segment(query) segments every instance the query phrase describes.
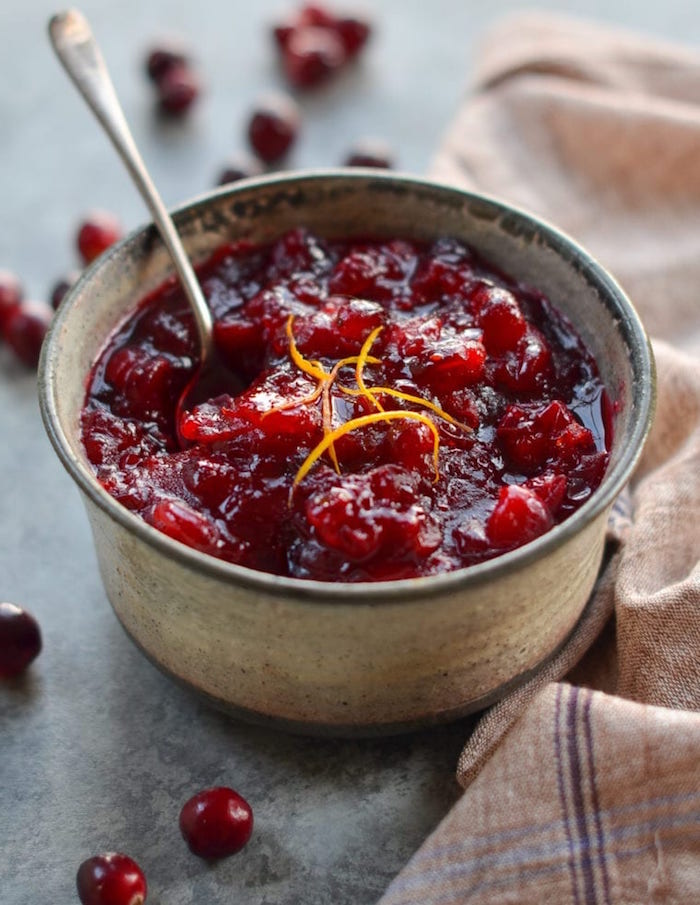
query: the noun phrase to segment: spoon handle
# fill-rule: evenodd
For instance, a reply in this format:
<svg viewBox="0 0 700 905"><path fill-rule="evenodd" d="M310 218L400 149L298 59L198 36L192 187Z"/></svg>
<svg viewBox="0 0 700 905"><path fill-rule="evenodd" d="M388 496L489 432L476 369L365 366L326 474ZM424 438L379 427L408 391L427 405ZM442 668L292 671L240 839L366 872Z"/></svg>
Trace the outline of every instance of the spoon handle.
<svg viewBox="0 0 700 905"><path fill-rule="evenodd" d="M211 314L194 271L173 223L150 177L132 136L98 45L84 16L78 10L70 10L53 16L49 23L49 32L52 45L63 66L112 141L150 211L164 243L170 254L194 313L200 340L202 363L211 356L213 323Z"/></svg>

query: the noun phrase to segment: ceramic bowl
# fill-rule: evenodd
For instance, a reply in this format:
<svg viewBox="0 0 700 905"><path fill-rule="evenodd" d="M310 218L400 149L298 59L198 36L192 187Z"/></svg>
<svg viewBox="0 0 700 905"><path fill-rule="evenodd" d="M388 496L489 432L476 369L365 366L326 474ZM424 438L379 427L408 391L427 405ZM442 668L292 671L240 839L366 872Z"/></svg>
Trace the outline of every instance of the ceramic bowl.
<svg viewBox="0 0 700 905"><path fill-rule="evenodd" d="M176 210L175 219L192 259L203 260L218 244L240 238L266 243L299 224L331 238L361 235L431 238L447 234L465 240L507 273L544 291L568 316L597 359L603 380L618 406L609 469L599 489L571 518L526 546L479 565L434 577L364 584L314 582L279 577L219 561L171 540L116 503L96 482L79 438L79 418L89 370L116 323L170 273L170 261L152 226L133 233L94 263L63 302L45 345L40 372L41 406L49 438L84 497L106 593L123 627L142 651L166 673L240 716L304 732L345 735L395 732L458 717L485 706L525 679L564 643L584 610L602 560L607 514L640 454L653 409L653 363L647 339L636 314L618 285L585 251L552 227L494 200L424 180L377 172L347 170L268 177L219 190Z"/></svg>

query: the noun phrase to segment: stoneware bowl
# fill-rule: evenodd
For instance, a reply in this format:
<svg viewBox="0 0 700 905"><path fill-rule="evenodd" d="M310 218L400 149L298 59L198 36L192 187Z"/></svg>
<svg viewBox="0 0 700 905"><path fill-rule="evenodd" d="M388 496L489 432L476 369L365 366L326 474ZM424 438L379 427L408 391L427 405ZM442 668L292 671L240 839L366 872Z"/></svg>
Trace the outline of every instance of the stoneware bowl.
<svg viewBox="0 0 700 905"><path fill-rule="evenodd" d="M489 260L517 278L544 291L572 321L598 361L603 380L618 405L610 463L603 484L572 518L525 546L480 565L434 577L360 584L302 581L265 574L217 560L171 540L116 503L96 482L79 439L79 418L89 370L111 331L132 307L171 272L169 259L153 228L139 229L104 255L84 275L61 306L44 349L40 375L41 405L47 431L58 455L82 492L91 525L104 587L122 626L144 653L166 673L239 716L306 732L341 735L391 733L458 717L485 706L522 681L563 644L583 612L601 563L608 511L637 460L649 426L653 404L653 365L647 338L630 303L610 276L578 246L553 228L497 201L422 180L363 170L271 176L219 190L177 210L175 219L191 256L198 262L222 242L243 237L263 243L300 224L331 238L361 235L431 238L450 234L470 243Z"/></svg>

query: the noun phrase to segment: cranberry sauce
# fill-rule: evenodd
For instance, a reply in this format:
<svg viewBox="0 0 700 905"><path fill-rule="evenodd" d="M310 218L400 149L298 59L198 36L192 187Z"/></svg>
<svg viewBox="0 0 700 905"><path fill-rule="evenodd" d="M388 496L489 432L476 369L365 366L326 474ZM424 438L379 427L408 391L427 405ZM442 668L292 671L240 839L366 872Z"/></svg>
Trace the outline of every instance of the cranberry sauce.
<svg viewBox="0 0 700 905"><path fill-rule="evenodd" d="M179 429L190 445L179 449L174 422L177 399L192 372L196 353L194 323L178 286L170 281L148 298L112 336L92 371L82 418L83 443L100 483L121 503L161 531L198 550L255 569L293 577L331 581L375 581L434 574L481 562L532 540L573 513L599 485L608 460L603 414L605 396L594 360L568 322L541 293L521 287L486 264L461 242L445 238L428 245L400 239L326 241L300 229L263 248L245 243L220 248L198 272L216 320L215 341L247 389L210 400L184 417Z"/></svg>

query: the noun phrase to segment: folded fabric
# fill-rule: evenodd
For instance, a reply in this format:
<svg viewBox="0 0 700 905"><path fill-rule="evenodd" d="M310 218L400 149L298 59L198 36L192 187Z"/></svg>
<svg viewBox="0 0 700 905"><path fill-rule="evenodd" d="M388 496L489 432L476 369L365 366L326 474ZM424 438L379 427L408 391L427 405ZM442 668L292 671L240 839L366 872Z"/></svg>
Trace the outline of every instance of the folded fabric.
<svg viewBox="0 0 700 905"><path fill-rule="evenodd" d="M459 760L458 777L466 792L388 889L380 905L475 903L534 903L627 905L700 902L700 372L700 54L570 18L533 14L508 18L485 40L474 89L458 112L435 159L432 176L502 197L555 223L587 247L621 281L653 337L659 377L656 421L635 478L611 515L607 563L583 617L565 647L528 682L482 715Z"/></svg>

